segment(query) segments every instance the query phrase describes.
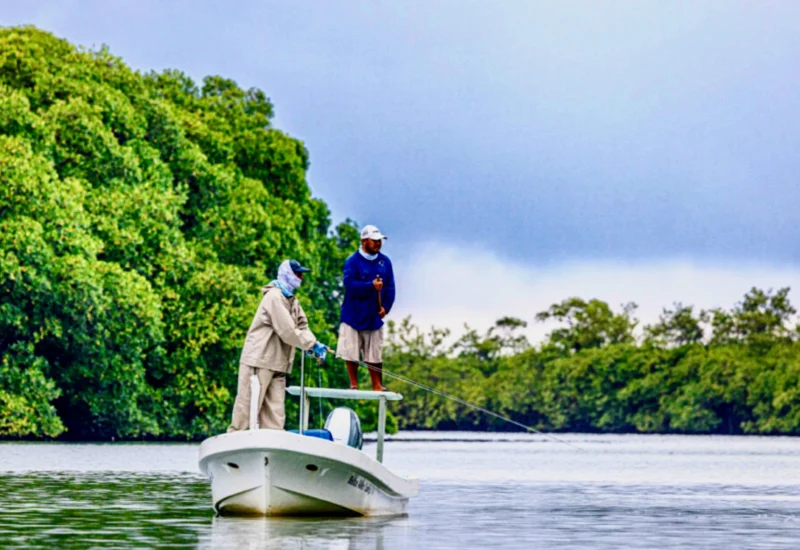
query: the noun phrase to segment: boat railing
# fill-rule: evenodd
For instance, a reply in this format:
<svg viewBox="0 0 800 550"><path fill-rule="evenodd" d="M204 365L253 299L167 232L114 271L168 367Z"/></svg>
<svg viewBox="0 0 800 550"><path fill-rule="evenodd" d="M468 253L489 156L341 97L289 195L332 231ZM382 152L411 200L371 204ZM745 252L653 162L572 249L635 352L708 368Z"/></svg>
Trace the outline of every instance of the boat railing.
<svg viewBox="0 0 800 550"><path fill-rule="evenodd" d="M301 410L301 420L299 424L299 430L301 434L308 429L310 402L311 397L358 400L378 400L378 415L376 460L382 463L383 456L386 416L386 401L398 401L404 399L401 394L389 391L366 391L346 389L294 386L290 386L286 390L290 395L300 396Z"/></svg>

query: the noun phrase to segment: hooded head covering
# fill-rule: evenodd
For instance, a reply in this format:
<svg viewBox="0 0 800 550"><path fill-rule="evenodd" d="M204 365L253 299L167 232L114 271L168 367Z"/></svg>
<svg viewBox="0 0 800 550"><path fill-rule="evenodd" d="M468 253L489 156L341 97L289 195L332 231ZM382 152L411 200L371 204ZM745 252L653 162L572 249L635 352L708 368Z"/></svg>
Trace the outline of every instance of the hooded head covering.
<svg viewBox="0 0 800 550"><path fill-rule="evenodd" d="M275 286L279 287L286 297L291 297L297 288L301 285L302 281L295 273L292 269L290 260L285 260L280 265L278 269L277 279L271 283Z"/></svg>

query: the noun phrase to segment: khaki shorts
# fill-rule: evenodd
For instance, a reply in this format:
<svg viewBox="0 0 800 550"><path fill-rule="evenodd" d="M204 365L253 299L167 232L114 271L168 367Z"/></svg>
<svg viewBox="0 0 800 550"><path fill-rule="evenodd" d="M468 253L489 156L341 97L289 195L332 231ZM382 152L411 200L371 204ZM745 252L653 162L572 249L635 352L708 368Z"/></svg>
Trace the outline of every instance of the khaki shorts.
<svg viewBox="0 0 800 550"><path fill-rule="evenodd" d="M336 357L349 361L359 362L359 351L363 357L363 361L370 364L382 364L383 329L367 331L358 331L346 324L342 323L339 330L338 343L336 351Z"/></svg>

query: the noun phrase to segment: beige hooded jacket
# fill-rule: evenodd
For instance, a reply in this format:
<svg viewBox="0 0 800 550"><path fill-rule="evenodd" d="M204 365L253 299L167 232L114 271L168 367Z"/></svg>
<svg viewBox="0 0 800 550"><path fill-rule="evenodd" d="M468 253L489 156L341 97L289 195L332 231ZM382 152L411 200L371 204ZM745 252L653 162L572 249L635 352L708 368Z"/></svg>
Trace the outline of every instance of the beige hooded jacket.
<svg viewBox="0 0 800 550"><path fill-rule="evenodd" d="M296 348L307 350L311 349L316 341L316 337L308 328L308 320L296 297L286 298L278 287L268 285L262 288L262 299L247 334L239 363L250 367L265 368L278 372L291 373Z"/></svg>

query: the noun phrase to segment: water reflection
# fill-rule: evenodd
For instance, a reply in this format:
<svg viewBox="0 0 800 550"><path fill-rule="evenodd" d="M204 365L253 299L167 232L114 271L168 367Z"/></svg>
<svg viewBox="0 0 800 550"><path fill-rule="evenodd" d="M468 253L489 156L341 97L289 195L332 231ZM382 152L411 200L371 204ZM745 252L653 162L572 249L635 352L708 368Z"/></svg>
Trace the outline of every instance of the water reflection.
<svg viewBox="0 0 800 550"><path fill-rule="evenodd" d="M246 518L214 517L212 521L210 539L199 543L198 548L205 549L220 548L240 550L257 548L272 550L293 549L316 550L380 550L405 546L406 539L405 534L410 522L407 516L386 518L310 518L304 519L282 518Z"/></svg>
<svg viewBox="0 0 800 550"><path fill-rule="evenodd" d="M410 502L408 517L311 519L214 517L208 480L196 472L197 446L184 445L76 445L0 444L0 491L2 510L0 548L152 548L317 549L488 548L579 547L587 550L673 548L729 549L734 548L796 548L800 522L800 439L612 436L586 437L578 443L591 452L576 452L561 445L525 442L471 443L463 442L399 443L390 450L391 468L421 477L421 494Z"/></svg>
<svg viewBox="0 0 800 550"><path fill-rule="evenodd" d="M194 547L211 526L212 513L208 504L210 496L206 480L197 475L175 474L171 475L122 472L50 472L46 473L0 473L0 493L3 497L3 517L0 523L0 547L39 548L140 547L174 546Z"/></svg>

